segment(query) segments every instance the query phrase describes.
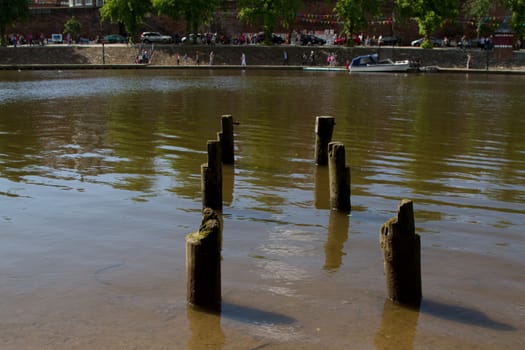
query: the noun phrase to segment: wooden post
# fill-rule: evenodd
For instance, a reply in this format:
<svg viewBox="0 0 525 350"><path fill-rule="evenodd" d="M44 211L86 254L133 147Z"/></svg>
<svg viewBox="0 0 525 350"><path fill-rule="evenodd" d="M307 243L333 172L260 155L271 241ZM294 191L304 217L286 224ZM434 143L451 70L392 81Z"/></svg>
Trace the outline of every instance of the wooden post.
<svg viewBox="0 0 525 350"><path fill-rule="evenodd" d="M203 209L203 218L198 232L188 234L186 238L186 267L187 301L193 305L212 310L220 309L221 297L221 258L222 230L220 218L216 212L210 208Z"/></svg>
<svg viewBox="0 0 525 350"><path fill-rule="evenodd" d="M333 129L335 124L335 119L330 116L318 116L316 118L315 131L316 135L315 148L315 160L317 165L323 166L327 165L328 161L328 145L331 141L333 133Z"/></svg>
<svg viewBox="0 0 525 350"><path fill-rule="evenodd" d="M315 166L314 169L314 182L315 186L314 191L314 205L316 209L330 209L330 197L329 184L329 172L328 167L322 166Z"/></svg>
<svg viewBox="0 0 525 350"><path fill-rule="evenodd" d="M415 233L415 227L413 213L413 205L412 201L404 199L399 203L397 217L392 218L383 224L380 233L380 243L384 259L384 268L387 287L387 294L388 298L395 302L412 305L416 305L420 303L422 296L421 269L420 251L421 247L420 236Z"/></svg>
<svg viewBox="0 0 525 350"><path fill-rule="evenodd" d="M234 164L234 147L233 124L233 117L230 115L224 115L221 117L222 125L222 132L218 133L218 137L221 143L222 147L222 163L227 164Z"/></svg>
<svg viewBox="0 0 525 350"><path fill-rule="evenodd" d="M331 210L332 209L349 212L351 207L350 204L350 172L349 167L346 166L345 153L345 147L343 143L337 142L330 142L328 146L329 163L328 161L329 175L330 203Z"/></svg>
<svg viewBox="0 0 525 350"><path fill-rule="evenodd" d="M221 143L217 140L207 141L208 157L208 163L201 165L201 179L202 201L203 208L209 207L215 210L222 210L222 175L221 152Z"/></svg>

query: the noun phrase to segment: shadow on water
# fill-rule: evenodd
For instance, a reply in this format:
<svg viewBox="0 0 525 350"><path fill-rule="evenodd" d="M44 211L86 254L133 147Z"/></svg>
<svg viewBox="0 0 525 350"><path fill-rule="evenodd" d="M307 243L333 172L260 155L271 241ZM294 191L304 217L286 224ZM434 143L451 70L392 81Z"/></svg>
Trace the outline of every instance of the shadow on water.
<svg viewBox="0 0 525 350"><path fill-rule="evenodd" d="M193 306L188 306L186 310L191 334L188 343L188 349L199 349L204 348L223 349L226 342L226 337L221 326L221 319L225 318L240 322L258 326L265 325L274 326L295 324L295 319L285 315L273 312L266 311L251 307L234 304L226 302L221 302L221 310L208 310Z"/></svg>
<svg viewBox="0 0 525 350"><path fill-rule="evenodd" d="M261 310L256 308L229 303L222 301L221 315L222 317L234 320L240 322L255 324L270 324L274 325L283 324L291 324L297 321L295 319L283 314Z"/></svg>
<svg viewBox="0 0 525 350"><path fill-rule="evenodd" d="M412 349L417 328L418 318L421 313L427 314L447 320L498 331L512 331L516 330L513 326L493 320L483 313L477 310L459 306L446 304L424 299L420 305L407 306L396 304L389 300L385 300L382 319L380 328L376 334L374 342L377 350L388 349Z"/></svg>
<svg viewBox="0 0 525 350"><path fill-rule="evenodd" d="M500 331L514 331L517 329L510 325L493 320L481 311L455 305L450 305L434 301L423 299L420 309L420 312L444 319L470 325Z"/></svg>

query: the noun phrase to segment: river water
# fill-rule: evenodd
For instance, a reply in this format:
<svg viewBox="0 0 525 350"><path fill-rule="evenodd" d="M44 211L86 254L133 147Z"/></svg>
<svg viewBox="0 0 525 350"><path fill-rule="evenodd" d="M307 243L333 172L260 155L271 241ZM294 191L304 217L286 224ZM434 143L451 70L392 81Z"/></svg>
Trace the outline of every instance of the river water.
<svg viewBox="0 0 525 350"><path fill-rule="evenodd" d="M402 74L352 75L336 72L140 70L136 71L76 71L0 72L0 349L328 349L522 349L525 345L525 125L524 77L491 75ZM198 229L201 220L200 165L206 161L206 141L216 139L222 114L232 114L235 120L235 167L224 167L224 230L222 270L222 310L220 315L206 314L186 306L185 235ZM423 300L418 310L405 309L387 302L378 230L395 213L402 198L414 200L416 230L421 236ZM344 142L351 175L351 216L328 210L327 169L314 166L314 117L324 115L336 117L333 140Z"/></svg>

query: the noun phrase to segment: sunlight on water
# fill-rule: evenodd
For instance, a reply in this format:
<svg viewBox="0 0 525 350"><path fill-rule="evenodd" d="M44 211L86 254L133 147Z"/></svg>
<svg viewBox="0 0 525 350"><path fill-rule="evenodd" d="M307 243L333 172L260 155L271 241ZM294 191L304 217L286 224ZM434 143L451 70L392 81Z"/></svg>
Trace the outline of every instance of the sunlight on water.
<svg viewBox="0 0 525 350"><path fill-rule="evenodd" d="M376 348L381 349L432 348L436 343L445 348L470 349L491 340L485 348L519 348L524 324L520 313L525 282L523 258L525 213L525 122L521 115L525 106L521 91L524 80L521 76L449 75L357 75L292 72L130 71L0 72L0 198L2 205L0 243L0 341L14 348L167 348L175 343L179 348L294 348L317 349ZM185 235L199 228L201 205L201 165L207 161L206 141L217 139L222 114L232 114L235 121L235 166L223 168L223 307L220 315L204 315L185 308ZM413 199L417 231L423 238L424 301L419 312L395 307L384 301L383 264L378 245L379 227L393 215L401 198ZM329 210L328 170L314 165L314 116L331 115L336 118L333 140L345 143L352 188L350 215Z"/></svg>

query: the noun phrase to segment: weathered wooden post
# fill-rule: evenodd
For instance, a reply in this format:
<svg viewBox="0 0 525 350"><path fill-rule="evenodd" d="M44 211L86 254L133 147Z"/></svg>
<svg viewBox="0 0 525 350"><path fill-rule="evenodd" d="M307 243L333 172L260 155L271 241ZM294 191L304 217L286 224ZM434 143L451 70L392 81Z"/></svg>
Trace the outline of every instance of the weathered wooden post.
<svg viewBox="0 0 525 350"><path fill-rule="evenodd" d="M201 178L202 204L203 208L209 207L215 210L222 210L222 174L221 151L221 143L217 140L207 141L208 157L208 162L201 165Z"/></svg>
<svg viewBox="0 0 525 350"><path fill-rule="evenodd" d="M329 162L328 160L329 176L330 202L331 209L348 212L350 211L350 169L346 166L345 153L345 147L343 143L339 142L330 142L328 146L328 150Z"/></svg>
<svg viewBox="0 0 525 350"><path fill-rule="evenodd" d="M221 117L222 127L222 131L218 133L218 138L221 143L222 147L222 164L234 164L234 147L233 124L233 119L232 115L224 115Z"/></svg>
<svg viewBox="0 0 525 350"><path fill-rule="evenodd" d="M207 309L214 310L220 309L221 299L221 260L222 230L220 218L216 212L210 208L203 209L203 218L198 232L188 234L186 238L186 248L187 300L190 304Z"/></svg>
<svg viewBox="0 0 525 350"><path fill-rule="evenodd" d="M315 166L314 169L314 182L315 186L314 191L314 204L316 209L330 209L330 202L329 179L329 172L328 167L324 166Z"/></svg>
<svg viewBox="0 0 525 350"><path fill-rule="evenodd" d="M421 269L420 248L421 250L420 236L415 233L415 228L413 212L413 202L409 200L405 199L399 203L397 217L393 217L383 224L380 233L380 243L384 259L384 267L387 289L387 294L388 298L395 302L403 304L416 305L420 303L422 296Z"/></svg>
<svg viewBox="0 0 525 350"><path fill-rule="evenodd" d="M330 116L316 116L315 131L316 135L315 146L315 160L317 165L323 166L327 165L328 161L328 145L331 141L333 133L333 129L335 124L335 119Z"/></svg>

